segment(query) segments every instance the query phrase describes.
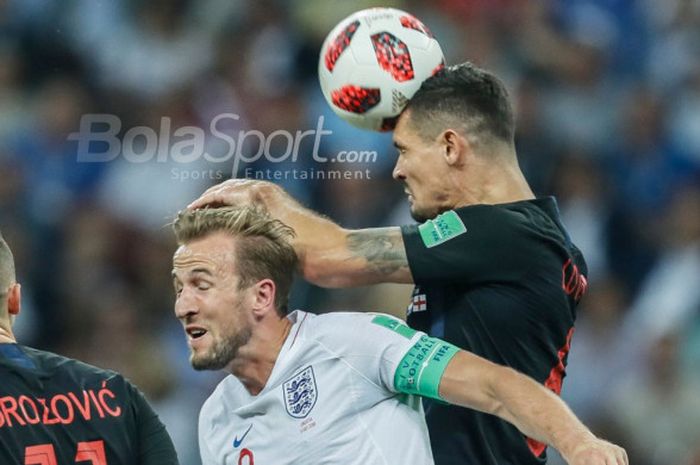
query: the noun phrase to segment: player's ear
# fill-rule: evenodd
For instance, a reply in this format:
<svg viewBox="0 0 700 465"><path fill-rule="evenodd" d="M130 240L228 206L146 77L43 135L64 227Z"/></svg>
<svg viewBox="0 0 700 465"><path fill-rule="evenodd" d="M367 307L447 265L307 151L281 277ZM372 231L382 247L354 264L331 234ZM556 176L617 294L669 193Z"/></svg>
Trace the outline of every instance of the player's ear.
<svg viewBox="0 0 700 465"><path fill-rule="evenodd" d="M443 151L443 156L446 162L450 166L461 166L465 161L466 156L470 153L470 149L468 141L463 136L453 129L447 129L440 134L439 141Z"/></svg>
<svg viewBox="0 0 700 465"><path fill-rule="evenodd" d="M19 315L21 308L21 285L18 283L14 283L16 284L11 285L8 291L7 298L8 311L9 315L14 316Z"/></svg>
<svg viewBox="0 0 700 465"><path fill-rule="evenodd" d="M253 311L256 317L261 317L269 311L275 312L275 303L274 303L276 291L276 287L274 281L268 278L258 281L253 287Z"/></svg>

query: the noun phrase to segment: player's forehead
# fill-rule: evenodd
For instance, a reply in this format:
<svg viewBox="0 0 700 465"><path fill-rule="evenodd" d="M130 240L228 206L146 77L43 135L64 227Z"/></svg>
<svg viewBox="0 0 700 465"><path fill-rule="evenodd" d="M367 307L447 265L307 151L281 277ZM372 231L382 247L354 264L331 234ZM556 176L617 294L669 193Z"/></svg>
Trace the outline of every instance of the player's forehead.
<svg viewBox="0 0 700 465"><path fill-rule="evenodd" d="M392 137L394 145L406 146L415 136L411 122L411 110L408 109L401 113L398 119L393 132Z"/></svg>
<svg viewBox="0 0 700 465"><path fill-rule="evenodd" d="M217 234L188 242L179 246L173 256L173 275L177 276L195 273L203 273L215 276L221 276L233 269L235 262L235 240L230 236Z"/></svg>

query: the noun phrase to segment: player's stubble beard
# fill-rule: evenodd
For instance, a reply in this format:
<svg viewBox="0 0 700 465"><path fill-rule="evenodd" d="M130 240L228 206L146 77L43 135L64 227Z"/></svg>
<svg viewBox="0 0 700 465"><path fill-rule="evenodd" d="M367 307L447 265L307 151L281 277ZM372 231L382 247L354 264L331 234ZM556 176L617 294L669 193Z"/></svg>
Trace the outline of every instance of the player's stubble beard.
<svg viewBox="0 0 700 465"><path fill-rule="evenodd" d="M208 370L220 370L225 368L236 356L240 347L246 344L250 339L252 332L251 328L246 327L235 333L221 338L214 341L211 348L204 354L198 356L193 352L191 356L191 364L194 369L199 371Z"/></svg>
<svg viewBox="0 0 700 465"><path fill-rule="evenodd" d="M432 218L427 216L420 211L416 210L412 207L410 209L410 214L413 219L414 220L419 223L423 223L428 220Z"/></svg>
<svg viewBox="0 0 700 465"><path fill-rule="evenodd" d="M414 202L409 209L411 217L418 223L423 223L427 221L435 218L440 212L436 209L421 208L416 206L416 201L414 196Z"/></svg>
<svg viewBox="0 0 700 465"><path fill-rule="evenodd" d="M413 200L409 207L409 211L412 218L419 223L424 223L429 220L435 219L439 215L454 208L453 206L450 206L441 201L439 202L435 202L431 205L427 205L419 206L415 195L413 195Z"/></svg>
<svg viewBox="0 0 700 465"><path fill-rule="evenodd" d="M419 223L423 223L431 219L433 219L440 213L439 209L435 206L431 206L421 205L418 203L419 201L414 190L410 190L411 194L412 200L409 200L409 211L411 216L415 221ZM408 187L407 183L405 187Z"/></svg>
<svg viewBox="0 0 700 465"><path fill-rule="evenodd" d="M213 340L212 345L206 352L198 356L194 351L191 354L190 361L193 368L198 371L209 370L219 370L223 369L237 356L238 350L250 340L252 333L252 327L244 320L241 310L242 298L237 304L233 311L239 311L239 321L227 327L227 331L220 337Z"/></svg>

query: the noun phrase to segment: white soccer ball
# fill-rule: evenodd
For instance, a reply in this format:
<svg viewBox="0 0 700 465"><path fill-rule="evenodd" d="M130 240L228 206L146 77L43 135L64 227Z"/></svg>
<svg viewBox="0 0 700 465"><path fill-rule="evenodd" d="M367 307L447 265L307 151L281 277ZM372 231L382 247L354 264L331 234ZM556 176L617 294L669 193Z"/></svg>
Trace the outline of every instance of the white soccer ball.
<svg viewBox="0 0 700 465"><path fill-rule="evenodd" d="M340 22L327 36L321 49L319 64L319 80L324 97L336 114L353 125L362 128L381 131L392 130L396 119L408 101L419 88L423 81L444 67L444 57L439 44L430 31L422 22L409 13L394 8L371 8L354 13Z"/></svg>

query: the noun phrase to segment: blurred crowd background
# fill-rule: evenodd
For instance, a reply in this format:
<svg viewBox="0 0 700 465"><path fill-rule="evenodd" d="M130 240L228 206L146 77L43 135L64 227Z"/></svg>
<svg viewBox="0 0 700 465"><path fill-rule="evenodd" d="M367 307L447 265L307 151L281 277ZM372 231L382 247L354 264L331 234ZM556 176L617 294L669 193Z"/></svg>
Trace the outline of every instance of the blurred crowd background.
<svg viewBox="0 0 700 465"><path fill-rule="evenodd" d="M115 114L122 123L121 134L135 126L149 126L158 133L163 116L171 119L173 129L187 125L207 128L216 114L235 113L241 117L226 130L292 131L316 128L320 115L333 134L323 138L322 155L345 150L376 150L377 160L356 168L369 169L370 179L281 181L303 203L352 228L410 223L402 188L389 176L396 156L389 134L358 131L333 116L321 96L316 76L319 45L335 23L351 12L369 6L395 6L414 13L428 25L441 43L449 64L470 60L500 75L511 92L518 119L517 148L523 169L537 194L557 196L564 221L590 264L590 290L581 303L563 395L578 415L597 432L626 446L635 465L700 465L700 2L696 0L456 0L375 2L340 0L0 0L0 228L14 251L26 306L17 324L20 341L123 372L146 393L171 431L184 465L197 465L196 420L199 407L222 375L191 370L184 335L172 312L173 296L170 272L174 242L167 224L176 212L209 186L231 175L231 167L200 158L183 165L169 158L132 163L122 154L104 163L78 162L76 139L67 137L80 129L80 116L91 113ZM293 306L319 312L337 309L369 309L403 313L411 290L405 286L384 286L331 292L299 282L294 291ZM318 168L310 156L302 154L286 168Z"/></svg>

